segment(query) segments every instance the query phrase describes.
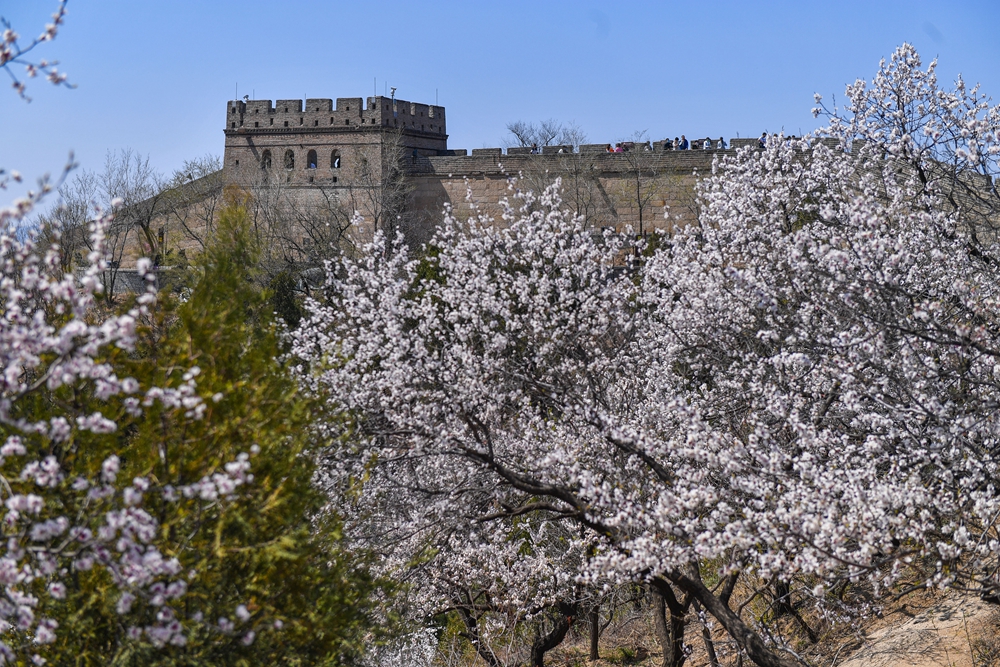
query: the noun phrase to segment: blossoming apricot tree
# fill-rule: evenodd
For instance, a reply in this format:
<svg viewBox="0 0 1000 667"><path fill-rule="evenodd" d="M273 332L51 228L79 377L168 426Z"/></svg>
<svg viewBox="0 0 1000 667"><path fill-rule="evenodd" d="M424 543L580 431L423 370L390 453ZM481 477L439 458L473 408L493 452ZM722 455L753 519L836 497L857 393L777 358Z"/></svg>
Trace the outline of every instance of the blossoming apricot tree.
<svg viewBox="0 0 1000 667"><path fill-rule="evenodd" d="M391 489L408 505L433 509L413 516L484 525L517 517L578 526L573 547L586 554L567 575L577 582L646 581L664 597L672 623L665 664L683 664L683 616L696 600L758 665L785 666L795 662L728 604L739 578L809 580L817 605L841 581L863 582L877 592L919 586L954 587L996 596L1000 547L997 467L999 350L996 157L1000 150L1000 110L959 81L954 91L941 90L910 45L903 45L870 84L850 85L846 113L817 107L830 124L806 140L781 141L721 158L699 187L700 220L661 243L648 261L627 267L624 242L613 234L596 235L561 209L556 187L507 207L501 220L445 218L431 254L413 259L402 244L379 241L359 260L330 268L325 300L314 300L294 343L308 388L354 414L364 442L329 468L333 478L363 479L367 470L391 464L407 482ZM502 552L501 543L482 541L480 550Z"/></svg>

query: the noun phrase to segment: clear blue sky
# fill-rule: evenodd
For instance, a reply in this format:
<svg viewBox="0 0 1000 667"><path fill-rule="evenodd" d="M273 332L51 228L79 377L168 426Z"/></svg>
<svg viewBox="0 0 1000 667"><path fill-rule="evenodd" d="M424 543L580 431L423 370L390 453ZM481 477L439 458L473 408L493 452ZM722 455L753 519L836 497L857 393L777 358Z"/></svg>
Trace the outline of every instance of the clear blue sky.
<svg viewBox="0 0 1000 667"><path fill-rule="evenodd" d="M259 99L366 96L394 85L400 98L446 106L451 148L498 146L508 121L553 119L576 122L593 142L613 141L646 129L651 137L756 136L763 130L800 133L816 126L809 112L814 92L840 98L846 83L874 75L879 61L905 40L915 44L926 60L939 56L941 78L950 82L958 72L1000 100L1000 2L992 0L957 2L894 1L782 2L661 2L527 1L481 2L256 0L70 1L67 22L56 41L38 50L36 56L59 60L77 89L56 89L43 81L32 81L28 91L35 101L25 104L0 80L0 165L31 178L60 168L71 149L83 167L99 168L106 151L127 147L148 155L159 169L168 173L189 157L222 152L225 103L236 95L252 94ZM52 0L0 0L0 12L25 36L37 35L57 4Z"/></svg>

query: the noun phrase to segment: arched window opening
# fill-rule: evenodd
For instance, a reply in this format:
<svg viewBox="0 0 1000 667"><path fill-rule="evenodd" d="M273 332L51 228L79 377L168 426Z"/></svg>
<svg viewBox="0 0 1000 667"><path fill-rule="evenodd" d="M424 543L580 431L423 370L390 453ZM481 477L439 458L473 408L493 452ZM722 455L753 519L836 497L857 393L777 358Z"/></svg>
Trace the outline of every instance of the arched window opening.
<svg viewBox="0 0 1000 667"><path fill-rule="evenodd" d="M315 150L310 150L307 155L307 169L317 169L317 154Z"/></svg>
<svg viewBox="0 0 1000 667"><path fill-rule="evenodd" d="M289 170L294 168L294 155L293 151L289 149L290 150L286 150L284 157L284 167Z"/></svg>
<svg viewBox="0 0 1000 667"><path fill-rule="evenodd" d="M338 150L333 150L331 154L331 168L335 169L339 169L341 165L341 157Z"/></svg>
<svg viewBox="0 0 1000 667"><path fill-rule="evenodd" d="M272 158L270 150L264 150L261 157L260 163L263 170L269 170L272 165Z"/></svg>

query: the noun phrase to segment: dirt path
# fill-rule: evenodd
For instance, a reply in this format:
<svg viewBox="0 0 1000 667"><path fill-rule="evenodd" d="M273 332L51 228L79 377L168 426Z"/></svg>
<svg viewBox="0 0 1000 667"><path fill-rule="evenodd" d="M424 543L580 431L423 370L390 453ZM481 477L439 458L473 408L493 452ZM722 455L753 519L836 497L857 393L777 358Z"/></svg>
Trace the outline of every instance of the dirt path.
<svg viewBox="0 0 1000 667"><path fill-rule="evenodd" d="M990 646L1000 647L1000 614L997 606L985 604L975 597L950 594L941 599L933 606L914 615L903 611L895 613L899 618L872 632L866 637L862 646L852 652L848 658L836 663L836 667L981 667L987 665L1000 665L1000 655L988 656Z"/></svg>

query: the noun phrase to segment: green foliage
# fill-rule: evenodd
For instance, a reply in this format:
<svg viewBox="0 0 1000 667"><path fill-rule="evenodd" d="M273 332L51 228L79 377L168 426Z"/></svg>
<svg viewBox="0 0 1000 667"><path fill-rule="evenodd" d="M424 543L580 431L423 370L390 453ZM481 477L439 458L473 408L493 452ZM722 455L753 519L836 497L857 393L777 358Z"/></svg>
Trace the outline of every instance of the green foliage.
<svg viewBox="0 0 1000 667"><path fill-rule="evenodd" d="M314 469L308 424L318 407L302 396L282 366L268 294L258 290L252 277L257 253L246 230L246 212L236 203L222 212L217 239L200 261L198 280L183 304L163 296L142 333L141 345L135 354L110 353L119 375L135 377L142 386L179 386L188 370L197 366L197 391L207 405L202 419L188 419L157 403L133 419L119 408L119 430L108 436L82 432L60 447L44 442L37 446L55 451L67 469L96 472L106 455L117 452L123 461L119 484L128 484L136 476L147 476L161 487L193 484L245 452L260 449L250 460L255 478L230 499L207 506L193 502L166 502L150 492L145 508L161 522L157 546L165 555L177 557L189 573L188 592L176 608L181 619L236 620L236 607L244 604L252 617L230 634L203 627L189 633L186 646L157 648L128 638L128 627L147 625L157 609L141 602L127 615L116 614L112 583L99 571L76 572L65 581L70 589L65 600L45 602L44 614L59 621L57 640L42 654L55 665L187 666L202 665L338 665L359 653L372 624L371 599L377 588L360 562L339 543L338 521L323 512L324 496L313 486ZM38 396L24 408L39 413L58 404L88 415L99 402L91 388L82 386ZM244 644L249 628L257 634L252 643Z"/></svg>
<svg viewBox="0 0 1000 667"><path fill-rule="evenodd" d="M620 646L615 650L613 656L609 659L613 664L628 665L635 664L641 661L643 658L637 649L627 646Z"/></svg>
<svg viewBox="0 0 1000 667"><path fill-rule="evenodd" d="M280 317L291 330L297 328L302 318L302 312L295 295L296 282L292 275L286 271L281 271L269 282L270 298L270 304L276 316Z"/></svg>
<svg viewBox="0 0 1000 667"><path fill-rule="evenodd" d="M441 251L440 247L432 243L426 246L423 253L420 257L416 272L417 283L427 280L433 281L444 285L444 277L441 272L439 261Z"/></svg>

